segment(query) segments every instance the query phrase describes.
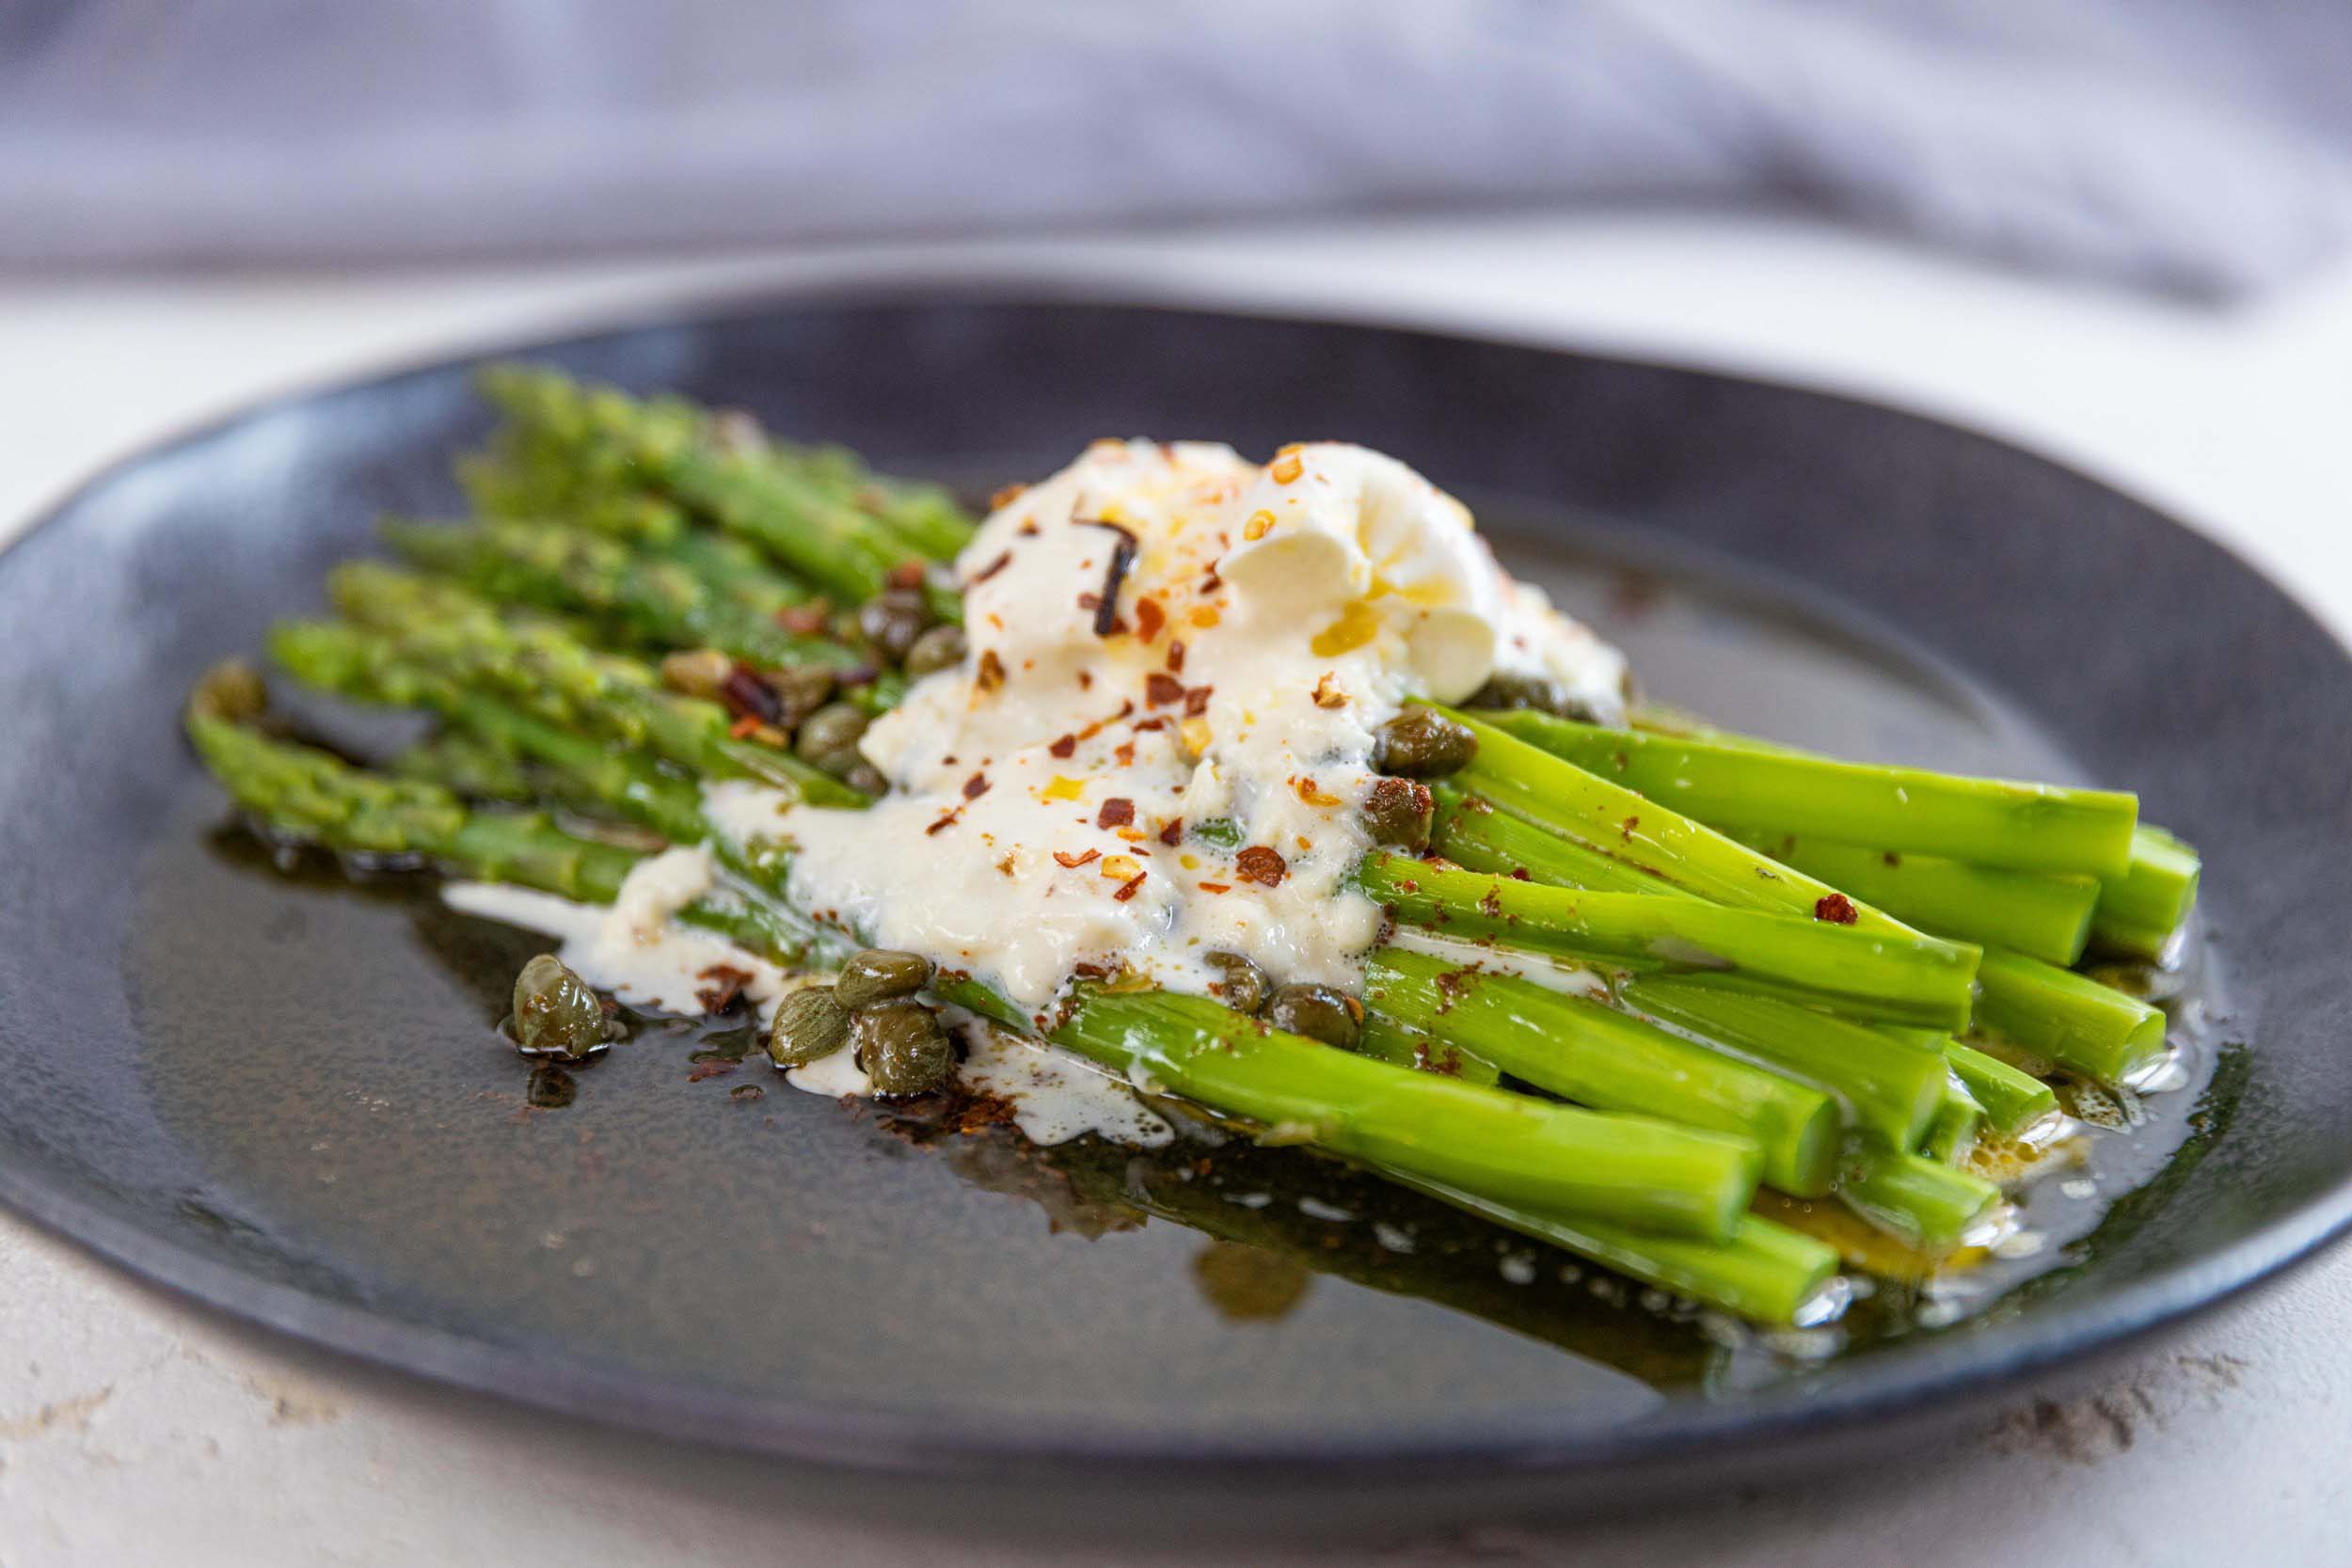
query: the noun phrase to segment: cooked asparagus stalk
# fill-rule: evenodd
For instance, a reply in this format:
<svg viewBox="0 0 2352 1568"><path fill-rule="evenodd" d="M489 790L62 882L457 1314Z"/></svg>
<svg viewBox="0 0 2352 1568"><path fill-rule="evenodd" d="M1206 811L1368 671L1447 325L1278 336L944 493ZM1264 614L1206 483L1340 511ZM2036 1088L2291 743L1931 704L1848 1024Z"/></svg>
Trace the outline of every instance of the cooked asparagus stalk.
<svg viewBox="0 0 2352 1568"><path fill-rule="evenodd" d="M2097 877L2121 877L2129 863L2137 804L2130 794L1940 774L1919 769L1845 762L1758 748L1589 725L1542 713L1524 711L1493 715L1497 727L1593 772L1616 780L1653 801L1709 822L1745 830L1821 837L2017 870Z"/></svg>

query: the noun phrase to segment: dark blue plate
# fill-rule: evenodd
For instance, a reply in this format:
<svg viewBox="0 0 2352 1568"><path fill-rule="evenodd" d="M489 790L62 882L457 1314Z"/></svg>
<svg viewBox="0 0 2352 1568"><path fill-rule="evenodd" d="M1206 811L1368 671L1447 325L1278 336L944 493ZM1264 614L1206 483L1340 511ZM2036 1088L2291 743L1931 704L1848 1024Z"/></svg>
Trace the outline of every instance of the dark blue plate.
<svg viewBox="0 0 2352 1568"><path fill-rule="evenodd" d="M1028 1476L1023 1497L1275 1497L1401 1508L1627 1497L1647 1481L1864 1448L2210 1302L2309 1250L2351 1216L2352 664L2305 612L2240 561L2135 501L2026 453L1922 419L1823 395L1682 370L1384 328L935 290L916 297L801 300L530 349L592 375L751 407L777 427L979 488L1039 474L1101 433L1222 437L1248 451L1335 435L1393 451L1470 499L1517 561L1627 643L1661 695L1795 740L1955 766L2083 777L2140 789L2150 815L2199 842L2228 998L2214 1084L2136 1147L2183 1151L2047 1275L1957 1328L1877 1337L1819 1365L1732 1349L1540 1251L1293 1152L1226 1148L1200 1181L1089 1145L1058 1151L897 1124L697 1059L741 1041L658 1023L566 1085L538 1085L490 1031L527 939L445 913L410 885L279 876L226 816L176 737L175 711L192 673L318 600L324 568L365 546L374 514L453 510L450 457L485 426L458 364L266 405L129 461L67 501L0 563L0 1197L141 1274L241 1316L426 1376L677 1437L939 1477Z"/></svg>

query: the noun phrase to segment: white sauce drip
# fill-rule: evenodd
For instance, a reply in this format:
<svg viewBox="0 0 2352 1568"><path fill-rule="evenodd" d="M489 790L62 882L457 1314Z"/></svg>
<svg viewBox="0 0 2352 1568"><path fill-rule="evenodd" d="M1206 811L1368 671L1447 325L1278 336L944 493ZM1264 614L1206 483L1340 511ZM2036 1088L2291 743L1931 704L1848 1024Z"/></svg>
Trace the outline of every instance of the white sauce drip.
<svg viewBox="0 0 2352 1568"><path fill-rule="evenodd" d="M1204 954L1239 951L1280 980L1356 985L1381 914L1347 879L1370 844L1358 811L1372 784L1375 731L1413 694L1458 701L1501 668L1552 675L1606 714L1618 710L1622 657L1501 572L1460 504L1391 458L1342 443L1291 448L1263 468L1217 445L1106 441L992 514L959 562L970 650L962 666L927 677L861 743L894 790L870 811L787 808L727 784L707 802L727 833L794 842L789 885L796 901L878 944L924 952L1040 1014L1079 968L1134 971L1171 989L1202 992L1216 977ZM1129 540L1134 553L1102 636L1100 594ZM1213 819L1237 830L1232 848L1189 833Z"/></svg>
<svg viewBox="0 0 2352 1568"><path fill-rule="evenodd" d="M1442 936L1418 927L1400 927L1391 932L1388 946L1444 958L1489 974L1516 977L1563 995L1604 999L1609 993L1607 979L1597 971L1567 960L1531 951L1507 951L1476 942Z"/></svg>

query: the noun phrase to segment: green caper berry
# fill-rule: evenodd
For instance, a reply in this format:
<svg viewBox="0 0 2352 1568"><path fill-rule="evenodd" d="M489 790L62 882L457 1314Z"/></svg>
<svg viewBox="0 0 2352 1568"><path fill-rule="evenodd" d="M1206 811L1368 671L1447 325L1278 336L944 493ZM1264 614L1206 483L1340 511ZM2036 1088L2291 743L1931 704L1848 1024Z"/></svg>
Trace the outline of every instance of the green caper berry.
<svg viewBox="0 0 2352 1568"><path fill-rule="evenodd" d="M248 660L231 657L215 663L201 675L190 691L189 709L198 715L241 724L260 718L267 708L268 695L264 678Z"/></svg>
<svg viewBox="0 0 2352 1568"><path fill-rule="evenodd" d="M604 1014L599 1002L581 978L552 955L542 954L529 960L516 979L513 994L514 1031L518 1049L529 1054L556 1055L576 1060L602 1050L607 1043Z"/></svg>
<svg viewBox="0 0 2352 1568"><path fill-rule="evenodd" d="M1221 998L1229 1008L1247 1015L1254 1015L1263 1006L1272 990L1271 982L1263 970L1248 958L1232 952L1213 951L1205 956L1204 961L1222 974Z"/></svg>
<svg viewBox="0 0 2352 1568"><path fill-rule="evenodd" d="M805 664L768 672L764 679L775 695L780 708L779 723L787 728L796 727L823 707L834 690L836 680L835 672L822 665Z"/></svg>
<svg viewBox="0 0 2352 1568"><path fill-rule="evenodd" d="M845 783L867 795L880 796L887 791L888 782L882 773L861 757L855 763L848 768L839 775Z"/></svg>
<svg viewBox="0 0 2352 1568"><path fill-rule="evenodd" d="M1428 777L1453 773L1467 764L1475 752L1478 742L1468 728L1427 707L1407 707L1382 724L1376 733L1374 753L1375 766L1384 773L1412 777Z"/></svg>
<svg viewBox="0 0 2352 1568"><path fill-rule="evenodd" d="M912 1002L897 1001L857 1011L852 1017L850 1038L875 1094L891 1098L928 1093L946 1085L953 1070L955 1057L951 1044L930 1010Z"/></svg>
<svg viewBox="0 0 2352 1568"><path fill-rule="evenodd" d="M1385 776L1375 779L1362 808L1367 829L1376 844L1418 854L1428 847L1434 823L1434 798L1428 786L1413 780Z"/></svg>
<svg viewBox="0 0 2352 1568"><path fill-rule="evenodd" d="M1343 1049L1352 1049L1360 1037L1362 1012L1360 1002L1333 988L1317 983L1284 985L1274 991L1265 1010L1266 1019L1277 1028Z"/></svg>
<svg viewBox="0 0 2352 1568"><path fill-rule="evenodd" d="M846 750L852 750L869 723L869 716L861 709L848 703L832 703L818 708L802 722L794 748L803 759L818 763L828 754Z"/></svg>
<svg viewBox="0 0 2352 1568"><path fill-rule="evenodd" d="M1600 716L1590 704L1573 695L1565 684L1548 677L1498 671L1464 705L1470 708L1534 710L1582 722L1599 722Z"/></svg>
<svg viewBox="0 0 2352 1568"><path fill-rule="evenodd" d="M966 650L965 635L961 627L953 625L943 625L930 628L917 638L905 656L904 667L909 676L918 676L961 665Z"/></svg>
<svg viewBox="0 0 2352 1568"><path fill-rule="evenodd" d="M914 590L888 589L861 607L857 618L860 631L882 657L894 661L903 660L930 624L930 617L923 595Z"/></svg>
<svg viewBox="0 0 2352 1568"><path fill-rule="evenodd" d="M928 985L934 972L931 960L918 954L894 950L872 949L856 953L842 965L834 989L841 1006L854 1009L909 995Z"/></svg>
<svg viewBox="0 0 2352 1568"><path fill-rule="evenodd" d="M781 999L766 1047L771 1059L780 1069L806 1065L835 1053L848 1040L851 1019L831 987L814 986L793 990Z"/></svg>
<svg viewBox="0 0 2352 1568"><path fill-rule="evenodd" d="M723 689L736 668L732 656L717 649L702 648L671 653L660 660L660 672L664 685L681 694L708 701L721 701Z"/></svg>

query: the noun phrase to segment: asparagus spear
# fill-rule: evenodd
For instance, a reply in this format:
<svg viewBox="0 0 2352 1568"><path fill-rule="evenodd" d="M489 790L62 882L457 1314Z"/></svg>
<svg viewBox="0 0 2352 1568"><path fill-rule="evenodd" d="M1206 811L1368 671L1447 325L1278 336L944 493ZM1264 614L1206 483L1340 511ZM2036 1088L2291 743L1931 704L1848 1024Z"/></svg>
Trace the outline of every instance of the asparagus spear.
<svg viewBox="0 0 2352 1568"><path fill-rule="evenodd" d="M1617 988L1620 1004L1640 1015L1828 1090L1839 1098L1854 1120L1906 1147L1917 1139L1940 1097L1947 1075L1938 1037L1911 1031L1872 1030L1778 1000L1659 978L1636 980ZM1692 895L1654 874L1500 811L1450 784L1439 784L1434 848L1475 870L1573 887L1690 899Z"/></svg>
<svg viewBox="0 0 2352 1568"><path fill-rule="evenodd" d="M343 613L382 639L376 645L355 644L353 652L428 668L467 688L495 692L554 724L573 726L619 745L641 747L695 774L751 778L795 790L813 803L861 804L864 795L786 752L733 736L728 713L717 705L668 691L650 669L636 661L597 653L559 627L510 618L453 586L369 562L352 562L330 574L330 594ZM275 650L285 659L291 640L307 637L325 642L324 631L294 633L282 626L273 634Z"/></svg>
<svg viewBox="0 0 2352 1568"><path fill-rule="evenodd" d="M1941 1102L1918 1148L1922 1156L1951 1166L1963 1163L1975 1146L1985 1120L1985 1113L1974 1097L1956 1079L1950 1086L1951 1092Z"/></svg>
<svg viewBox="0 0 2352 1568"><path fill-rule="evenodd" d="M1920 928L1983 945L2006 947L2057 964L2072 964L2081 956L2103 884L2092 879L2004 870L1934 856L1886 851L1780 832L1741 832L1735 836L1778 860Z"/></svg>
<svg viewBox="0 0 2352 1568"><path fill-rule="evenodd" d="M767 465L755 452L728 451L709 441L692 412L636 402L608 388L586 388L559 375L503 366L484 373L483 390L515 422L524 447L594 472L617 473L766 550L794 571L854 603L879 594L901 567L922 569L922 554L883 533L819 484ZM944 594L937 606L944 615L958 608Z"/></svg>
<svg viewBox="0 0 2352 1568"><path fill-rule="evenodd" d="M2000 1201L2000 1190L1988 1180L1935 1161L1896 1149L1866 1137L1851 1141L1840 1175L1838 1196L1851 1208L1916 1249L1931 1254L1948 1252L1965 1240L1970 1229Z"/></svg>
<svg viewBox="0 0 2352 1568"><path fill-rule="evenodd" d="M854 650L828 638L797 634L778 624L776 613L806 598L758 569L728 580L707 578L678 552L651 557L608 537L556 525L504 520L473 527L428 526L388 519L379 530L389 545L415 565L456 578L487 599L515 602L561 612L592 615L633 641L669 647L715 646L755 664L771 666L815 663L848 670L864 662Z"/></svg>
<svg viewBox="0 0 2352 1568"><path fill-rule="evenodd" d="M2137 802L2129 794L1957 776L1583 724L1545 713L1522 711L1494 715L1498 727L1590 770L1619 781L1649 800L1711 822L1764 832L1812 835L2019 870L2100 877L2120 877L2128 866Z"/></svg>
<svg viewBox="0 0 2352 1568"><path fill-rule="evenodd" d="M1977 950L1928 938L1887 934L1804 918L1642 894L1587 893L1381 854L1370 857L1357 874L1359 885L1399 921L1455 937L1494 939L1518 949L1604 961L1633 973L1692 974L1732 990L1765 990L1866 1019L1958 1028L1967 1024Z"/></svg>
<svg viewBox="0 0 2352 1568"><path fill-rule="evenodd" d="M2200 858L2192 847L2162 828L2143 824L2134 834L2130 864L2121 878L2103 882L2092 918L2091 938L2102 949L2142 959L2162 960L2168 957L2173 942L2193 909L2201 869Z"/></svg>
<svg viewBox="0 0 2352 1568"><path fill-rule="evenodd" d="M1751 1137L1763 1149L1762 1180L1800 1196L1827 1192L1836 1151L1838 1113L1827 1095L1666 1033L1589 998L1560 994L1505 974L1488 974L1434 955L1390 947L1376 951L1368 963L1366 993L1373 1011L1419 1029L1443 1033L1520 1079L1596 1108L1642 1113Z"/></svg>

